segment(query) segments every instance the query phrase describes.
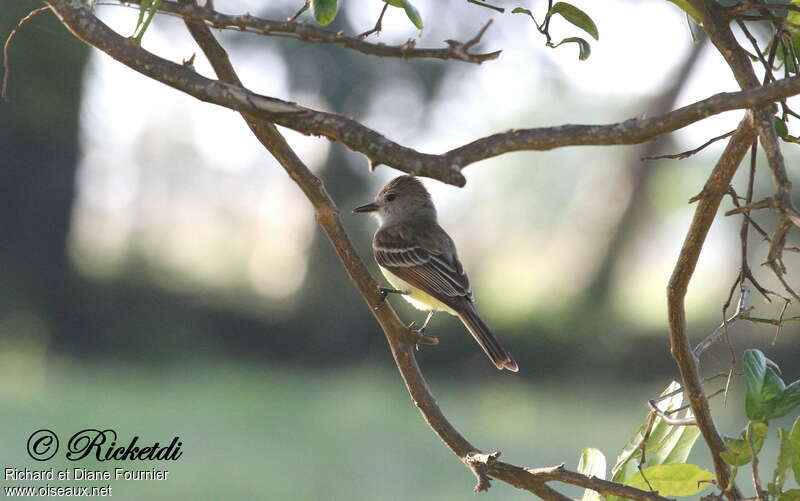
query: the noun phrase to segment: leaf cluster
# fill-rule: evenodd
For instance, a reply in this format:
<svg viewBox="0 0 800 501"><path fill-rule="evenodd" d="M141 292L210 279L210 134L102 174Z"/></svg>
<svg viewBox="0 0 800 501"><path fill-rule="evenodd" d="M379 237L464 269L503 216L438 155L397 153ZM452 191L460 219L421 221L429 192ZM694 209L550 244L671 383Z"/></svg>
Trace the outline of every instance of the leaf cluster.
<svg viewBox="0 0 800 501"><path fill-rule="evenodd" d="M552 17L558 15L570 23L583 30L596 40L599 40L599 33L596 25L589 15L574 5L564 2L559 1L554 4L551 4L542 23L538 23L532 12L528 9L518 7L513 9L512 13L525 14L529 16L536 26L537 30L546 36L546 44L548 47L555 48L567 43L573 43L579 45L579 60L587 60L591 53L591 48L589 42L580 37L568 37L563 39L557 43L552 43L549 31L550 23Z"/></svg>

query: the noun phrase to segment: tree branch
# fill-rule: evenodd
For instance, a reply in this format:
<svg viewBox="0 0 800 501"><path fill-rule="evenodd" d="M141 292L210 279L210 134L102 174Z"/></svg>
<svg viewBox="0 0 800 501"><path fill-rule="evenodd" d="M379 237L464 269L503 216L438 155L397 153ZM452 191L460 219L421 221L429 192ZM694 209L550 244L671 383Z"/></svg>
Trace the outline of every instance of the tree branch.
<svg viewBox="0 0 800 501"><path fill-rule="evenodd" d="M24 25L37 15L49 9L48 5L33 10L20 20L12 30L4 42L2 55L3 59L3 74L2 85L0 88L0 100L8 102L8 87L10 75L10 69L8 49L14 37Z"/></svg>
<svg viewBox="0 0 800 501"><path fill-rule="evenodd" d="M771 238L771 243L766 262L788 293L799 302L800 298L784 277L786 270L782 262L782 254L788 232L792 226L800 227L800 213L794 205L791 195L792 185L787 174L784 160L772 116L774 112L773 107L753 107L754 124L761 144L766 154L774 188L773 207L781 215L777 227ZM724 8L715 3L698 0L690 0L704 20L703 28L725 59L742 89L755 88L759 86L759 81L745 52L739 45L728 22L717 16L726 12ZM767 62L767 72L771 62Z"/></svg>
<svg viewBox="0 0 800 501"><path fill-rule="evenodd" d="M717 484L722 489L731 484L730 469L719 455L725 450L725 446L711 415L708 400L703 390L698 366L687 337L684 303L686 294L707 234L715 218L722 199L741 161L755 138L755 131L749 113L739 125L709 177L703 189L691 224L667 288L668 311L671 351L677 365L698 426L709 448L716 472ZM741 497L734 485L730 493L731 500Z"/></svg>
<svg viewBox="0 0 800 501"><path fill-rule="evenodd" d="M62 21L75 36L105 52L118 61L147 76L202 100L252 115L308 135L320 135L342 143L368 157L372 167L383 164L407 173L428 177L461 187L467 182L460 170L475 162L510 152L530 150L542 151L568 146L638 144L724 111L757 107L800 92L800 76L785 79L756 88L734 93L722 93L665 114L647 118L636 118L610 125L569 125L530 129L519 129L484 137L440 155L422 153L399 144L347 117L314 110L289 102L256 94L240 86L223 83L203 77L189 68L155 56L116 33L94 16L89 8L84 6L75 7L67 0L46 0Z"/></svg>
<svg viewBox="0 0 800 501"><path fill-rule="evenodd" d="M654 493L645 491L566 470L563 465L541 469L527 469L497 461L499 453L483 454L473 446L451 425L438 406L416 362L414 346L407 329L399 319L388 301L380 294L378 286L357 254L339 218L338 210L319 179L304 164L286 142L274 125L265 120L242 113L253 133L279 162L313 205L317 221L325 232L353 283L357 287L385 334L396 364L412 399L426 421L443 442L473 471L478 479L476 491L490 488L489 475L550 501L571 501L546 484L551 481L558 481L640 501L670 501ZM185 20L188 29L209 60L220 79L234 85L242 85L226 53L205 24L196 20Z"/></svg>
<svg viewBox="0 0 800 501"><path fill-rule="evenodd" d="M357 36L346 36L341 31L335 32L292 20L278 21L264 19L247 14L241 15L229 15L195 5L180 3L169 0L162 0L158 11L188 19L200 20L215 28L247 32L265 36L289 38L312 44L331 44L372 56L408 59L417 58L428 58L460 61L479 64L499 57L501 51L486 53L471 53L456 50L452 47L437 49L415 47L416 42L412 40L397 46L367 42ZM142 0L124 0L128 4L139 5Z"/></svg>

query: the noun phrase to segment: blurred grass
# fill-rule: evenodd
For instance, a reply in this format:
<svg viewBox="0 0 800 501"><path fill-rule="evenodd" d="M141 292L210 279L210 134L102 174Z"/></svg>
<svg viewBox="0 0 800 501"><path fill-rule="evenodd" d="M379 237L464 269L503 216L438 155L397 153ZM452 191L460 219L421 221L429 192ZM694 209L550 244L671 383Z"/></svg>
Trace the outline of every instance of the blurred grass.
<svg viewBox="0 0 800 501"><path fill-rule="evenodd" d="M27 376L22 372L0 384L0 466L33 468L68 467L145 469L150 466L171 471L167 481L112 481L114 499L190 499L395 500L456 500L471 496L472 477L431 432L410 401L397 375L392 370L366 366L330 371L298 371L206 361L167 367L103 364L82 365L70 360L49 360L44 381L25 392ZM564 462L573 469L583 446L601 448L610 464L644 418L644 402L663 388L630 381L570 381L541 383L502 373L490 379L473 380L462 374L435 377L430 383L448 417L477 447L504 452L504 459L517 464L543 466ZM155 441L167 443L177 434L183 442L183 456L175 462L154 463L38 462L29 460L25 448L29 434L39 428L53 429L61 438L62 452L68 436L84 428L116 429L121 444L138 434L142 445ZM525 493L496 482L487 499L531 499ZM734 396L720 426L732 434L743 424L735 411L739 404ZM53 482L57 485L103 485L108 482ZM762 464L762 476L772 476L769 459ZM43 483L2 481L0 485L39 485ZM768 443L764 458L775 457ZM702 450L694 456L703 464L705 455ZM577 497L578 490L565 491Z"/></svg>

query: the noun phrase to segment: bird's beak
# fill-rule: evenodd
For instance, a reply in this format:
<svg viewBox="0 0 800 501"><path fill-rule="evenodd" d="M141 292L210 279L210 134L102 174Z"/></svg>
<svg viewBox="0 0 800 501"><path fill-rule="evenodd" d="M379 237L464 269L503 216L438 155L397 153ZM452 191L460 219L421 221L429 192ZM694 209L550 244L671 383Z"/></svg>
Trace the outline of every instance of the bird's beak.
<svg viewBox="0 0 800 501"><path fill-rule="evenodd" d="M379 210L379 208L377 204L373 202L355 208L354 210L353 208L353 213L365 213L374 212L378 210Z"/></svg>

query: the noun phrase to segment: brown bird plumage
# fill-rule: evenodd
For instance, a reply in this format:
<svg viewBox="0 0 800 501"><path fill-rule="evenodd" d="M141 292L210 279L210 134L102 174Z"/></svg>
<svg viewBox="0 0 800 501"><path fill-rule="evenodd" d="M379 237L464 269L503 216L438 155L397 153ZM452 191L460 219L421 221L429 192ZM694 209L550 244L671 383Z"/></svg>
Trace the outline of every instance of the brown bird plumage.
<svg viewBox="0 0 800 501"><path fill-rule="evenodd" d="M477 342L498 369L518 370L517 364L501 345L477 313L469 280L459 260L453 241L439 225L436 219L436 211L430 196L422 183L412 176L401 176L389 182L378 194L373 203L357 208L355 212L374 212L382 222L373 239L373 255L389 280L397 289L409 291L403 297L421 310L444 311L459 317Z"/></svg>

